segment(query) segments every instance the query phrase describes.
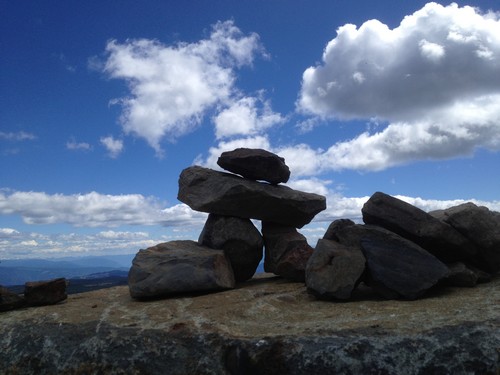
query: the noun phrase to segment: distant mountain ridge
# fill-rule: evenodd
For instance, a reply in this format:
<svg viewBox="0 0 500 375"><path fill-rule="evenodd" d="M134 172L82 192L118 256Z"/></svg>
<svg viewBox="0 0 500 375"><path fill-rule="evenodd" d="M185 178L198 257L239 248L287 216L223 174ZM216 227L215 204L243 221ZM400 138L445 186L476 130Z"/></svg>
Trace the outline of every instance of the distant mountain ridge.
<svg viewBox="0 0 500 375"><path fill-rule="evenodd" d="M87 278L90 275L112 273L113 271L128 272L135 254L128 254L124 255L99 256L83 257L69 257L53 259L24 259L0 260L0 285L8 286L11 285L21 285L28 281L34 281L52 279L62 277L69 279Z"/></svg>

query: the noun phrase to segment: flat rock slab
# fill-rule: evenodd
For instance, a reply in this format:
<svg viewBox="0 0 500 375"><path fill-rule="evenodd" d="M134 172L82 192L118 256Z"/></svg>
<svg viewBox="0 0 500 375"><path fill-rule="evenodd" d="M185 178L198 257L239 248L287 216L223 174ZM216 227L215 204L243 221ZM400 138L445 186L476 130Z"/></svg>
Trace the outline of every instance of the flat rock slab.
<svg viewBox="0 0 500 375"><path fill-rule="evenodd" d="M266 181L272 184L286 183L290 176L290 172L289 168L285 163L285 159L271 152L261 149L238 148L232 151L223 152L216 163L225 170L238 174L246 178L254 180L261 180Z"/></svg>
<svg viewBox="0 0 500 375"><path fill-rule="evenodd" d="M279 186L253 181L229 174L197 166L193 166L182 170L179 180L179 186L178 199L195 210L209 213L268 221L300 228L310 222L316 214L326 209L326 198L320 195L298 191L285 186Z"/></svg>
<svg viewBox="0 0 500 375"><path fill-rule="evenodd" d="M418 301L387 301L374 298L340 303L312 299L302 283L289 283L277 278L251 280L240 288L208 295L141 302L131 299L127 287L119 287L72 295L62 304L5 312L0 315L0 367L6 373L124 373L213 374L312 374L328 373L431 374L498 373L500 366L498 352L500 345L500 278L473 288L447 288Z"/></svg>
<svg viewBox="0 0 500 375"><path fill-rule="evenodd" d="M175 294L197 292L206 292L233 288L235 284L234 275L229 261L222 250L216 250L200 245L196 242L186 240L162 243L144 250L140 250L133 260L128 277L128 282L131 296L140 299L166 297Z"/></svg>

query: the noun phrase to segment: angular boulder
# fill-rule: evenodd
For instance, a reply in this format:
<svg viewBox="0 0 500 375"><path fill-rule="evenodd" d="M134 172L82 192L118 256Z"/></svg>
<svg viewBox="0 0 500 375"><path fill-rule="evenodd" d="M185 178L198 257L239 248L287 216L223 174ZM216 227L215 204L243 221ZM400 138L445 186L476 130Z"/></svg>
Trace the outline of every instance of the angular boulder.
<svg viewBox="0 0 500 375"><path fill-rule="evenodd" d="M25 299L21 296L8 290L7 288L0 286L0 312L12 310L26 306Z"/></svg>
<svg viewBox="0 0 500 375"><path fill-rule="evenodd" d="M429 213L432 215L439 218L454 228L476 245L478 254L469 261L479 268L489 273L494 274L500 271L500 217L495 213L484 207L480 207L472 203L466 203L445 210Z"/></svg>
<svg viewBox="0 0 500 375"><path fill-rule="evenodd" d="M312 256L314 249L305 242L298 246L293 247L293 248L285 253L280 259L275 269L275 274L280 276L288 280L296 282L305 282L305 271L308 260Z"/></svg>
<svg viewBox="0 0 500 375"><path fill-rule="evenodd" d="M229 261L222 250L216 250L200 245L196 242L186 240L162 243L144 250L140 250L134 258L128 277L128 281L130 294L133 298L142 299L165 297L173 294L195 292L206 292L234 288L235 284L233 272Z"/></svg>
<svg viewBox="0 0 500 375"><path fill-rule="evenodd" d="M407 299L415 299L419 297L449 274L448 267L434 256L416 244L394 233L388 231L371 228L361 238L361 249L366 259L369 279L368 283L386 297L392 298L397 296Z"/></svg>
<svg viewBox="0 0 500 375"><path fill-rule="evenodd" d="M261 180L266 181L272 184L286 183L290 176L290 171L283 158L271 152L261 149L238 148L232 151L223 152L216 163L225 170L238 174L248 179L255 180Z"/></svg>
<svg viewBox="0 0 500 375"><path fill-rule="evenodd" d="M322 299L349 299L352 292L361 280L362 276L365 271L365 258L358 247L348 247L331 240L320 239L315 249L306 266L305 281L309 292Z"/></svg>
<svg viewBox="0 0 500 375"><path fill-rule="evenodd" d="M448 264L449 271L449 275L440 282L445 285L451 286L464 287L472 287L476 286L479 277L477 273L470 269L464 264L460 262L455 262L457 263Z"/></svg>
<svg viewBox="0 0 500 375"><path fill-rule="evenodd" d="M67 283L65 278L52 279L54 280L30 282L25 283L24 295L27 305L32 306L52 305L67 299L67 295L66 291Z"/></svg>
<svg viewBox="0 0 500 375"><path fill-rule="evenodd" d="M320 195L298 191L284 186L277 186L245 179L238 176L216 171L198 166L193 166L183 170L179 179L179 186L178 199L190 206L194 210L222 215L256 219L278 223L299 228L310 222L315 215L326 208L326 198Z"/></svg>
<svg viewBox="0 0 500 375"><path fill-rule="evenodd" d="M239 282L250 279L254 274L263 256L263 240L261 234L249 219L211 214L210 214L200 235L198 240L199 244L215 249L223 250L230 262L234 273L235 280Z"/></svg>
<svg viewBox="0 0 500 375"><path fill-rule="evenodd" d="M362 209L363 220L366 224L370 224L380 226L414 242L434 255L444 262L453 262L466 260L474 256L477 252L476 246L468 239L450 225L439 220L422 210L401 200L386 194L376 191L364 205Z"/></svg>
<svg viewBox="0 0 500 375"><path fill-rule="evenodd" d="M287 253L293 251L296 249L307 249L308 246L306 238L293 227L270 222L264 221L262 223L262 233L264 241L265 249L264 268L265 272L276 273L276 269L282 257Z"/></svg>
<svg viewBox="0 0 500 375"><path fill-rule="evenodd" d="M329 225L329 226L323 237L323 239L332 240L339 242L339 237L338 239L337 233L347 226L352 226L356 224L351 220L349 219L339 219L334 221Z"/></svg>

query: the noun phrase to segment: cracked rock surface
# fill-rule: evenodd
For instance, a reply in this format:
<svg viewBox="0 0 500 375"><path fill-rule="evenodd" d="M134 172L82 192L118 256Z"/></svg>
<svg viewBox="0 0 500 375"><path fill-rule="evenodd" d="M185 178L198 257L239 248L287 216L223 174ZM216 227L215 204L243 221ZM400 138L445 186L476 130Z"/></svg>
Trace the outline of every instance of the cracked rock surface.
<svg viewBox="0 0 500 375"><path fill-rule="evenodd" d="M167 299L143 302L132 300L126 286L72 295L61 304L0 313L0 369L6 374L102 373L129 374L158 373L181 374L316 374L322 373L365 374L497 374L500 370L500 277L474 288L443 288L415 301L385 301L362 288L353 295L353 300L348 302L318 301L309 295L303 283L293 283L264 275L231 290L203 295L180 295Z"/></svg>

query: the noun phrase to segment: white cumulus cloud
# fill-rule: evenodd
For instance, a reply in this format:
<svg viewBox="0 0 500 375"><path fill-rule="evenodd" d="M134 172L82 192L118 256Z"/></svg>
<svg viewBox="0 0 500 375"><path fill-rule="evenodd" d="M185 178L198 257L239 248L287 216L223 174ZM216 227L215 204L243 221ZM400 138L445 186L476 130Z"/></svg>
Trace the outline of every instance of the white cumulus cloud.
<svg viewBox="0 0 500 375"><path fill-rule="evenodd" d="M333 170L346 169L377 170L422 159L442 159L472 154L479 147L500 151L500 15L495 13L482 13L476 8L454 4L445 6L435 3L429 3L421 9L403 19L398 27L392 29L377 20L370 20L358 27L349 23L339 28L336 37L326 45L321 64L307 69L303 75L302 86L297 105L299 111L324 118L351 119L375 119L386 127L377 133L366 132L353 139L337 143L324 152L318 152L320 168Z"/></svg>
<svg viewBox="0 0 500 375"><path fill-rule="evenodd" d="M263 52L258 35L254 33L245 35L230 20L214 24L209 38L193 43L181 43L171 46L165 45L157 41L144 39L126 41L122 43L112 40L106 46L107 58L103 69L110 77L127 81L131 95L117 100L123 108L121 123L125 132L134 134L145 139L160 155L162 151L160 144L163 138L173 140L190 132L199 125L207 110L217 105L224 105L234 94L235 69L247 65L251 65L256 55Z"/></svg>
<svg viewBox="0 0 500 375"><path fill-rule="evenodd" d="M117 158L123 150L124 148L123 141L119 139L116 139L111 136L106 136L108 137L101 137L100 140L101 144L107 149L108 153L111 158Z"/></svg>

